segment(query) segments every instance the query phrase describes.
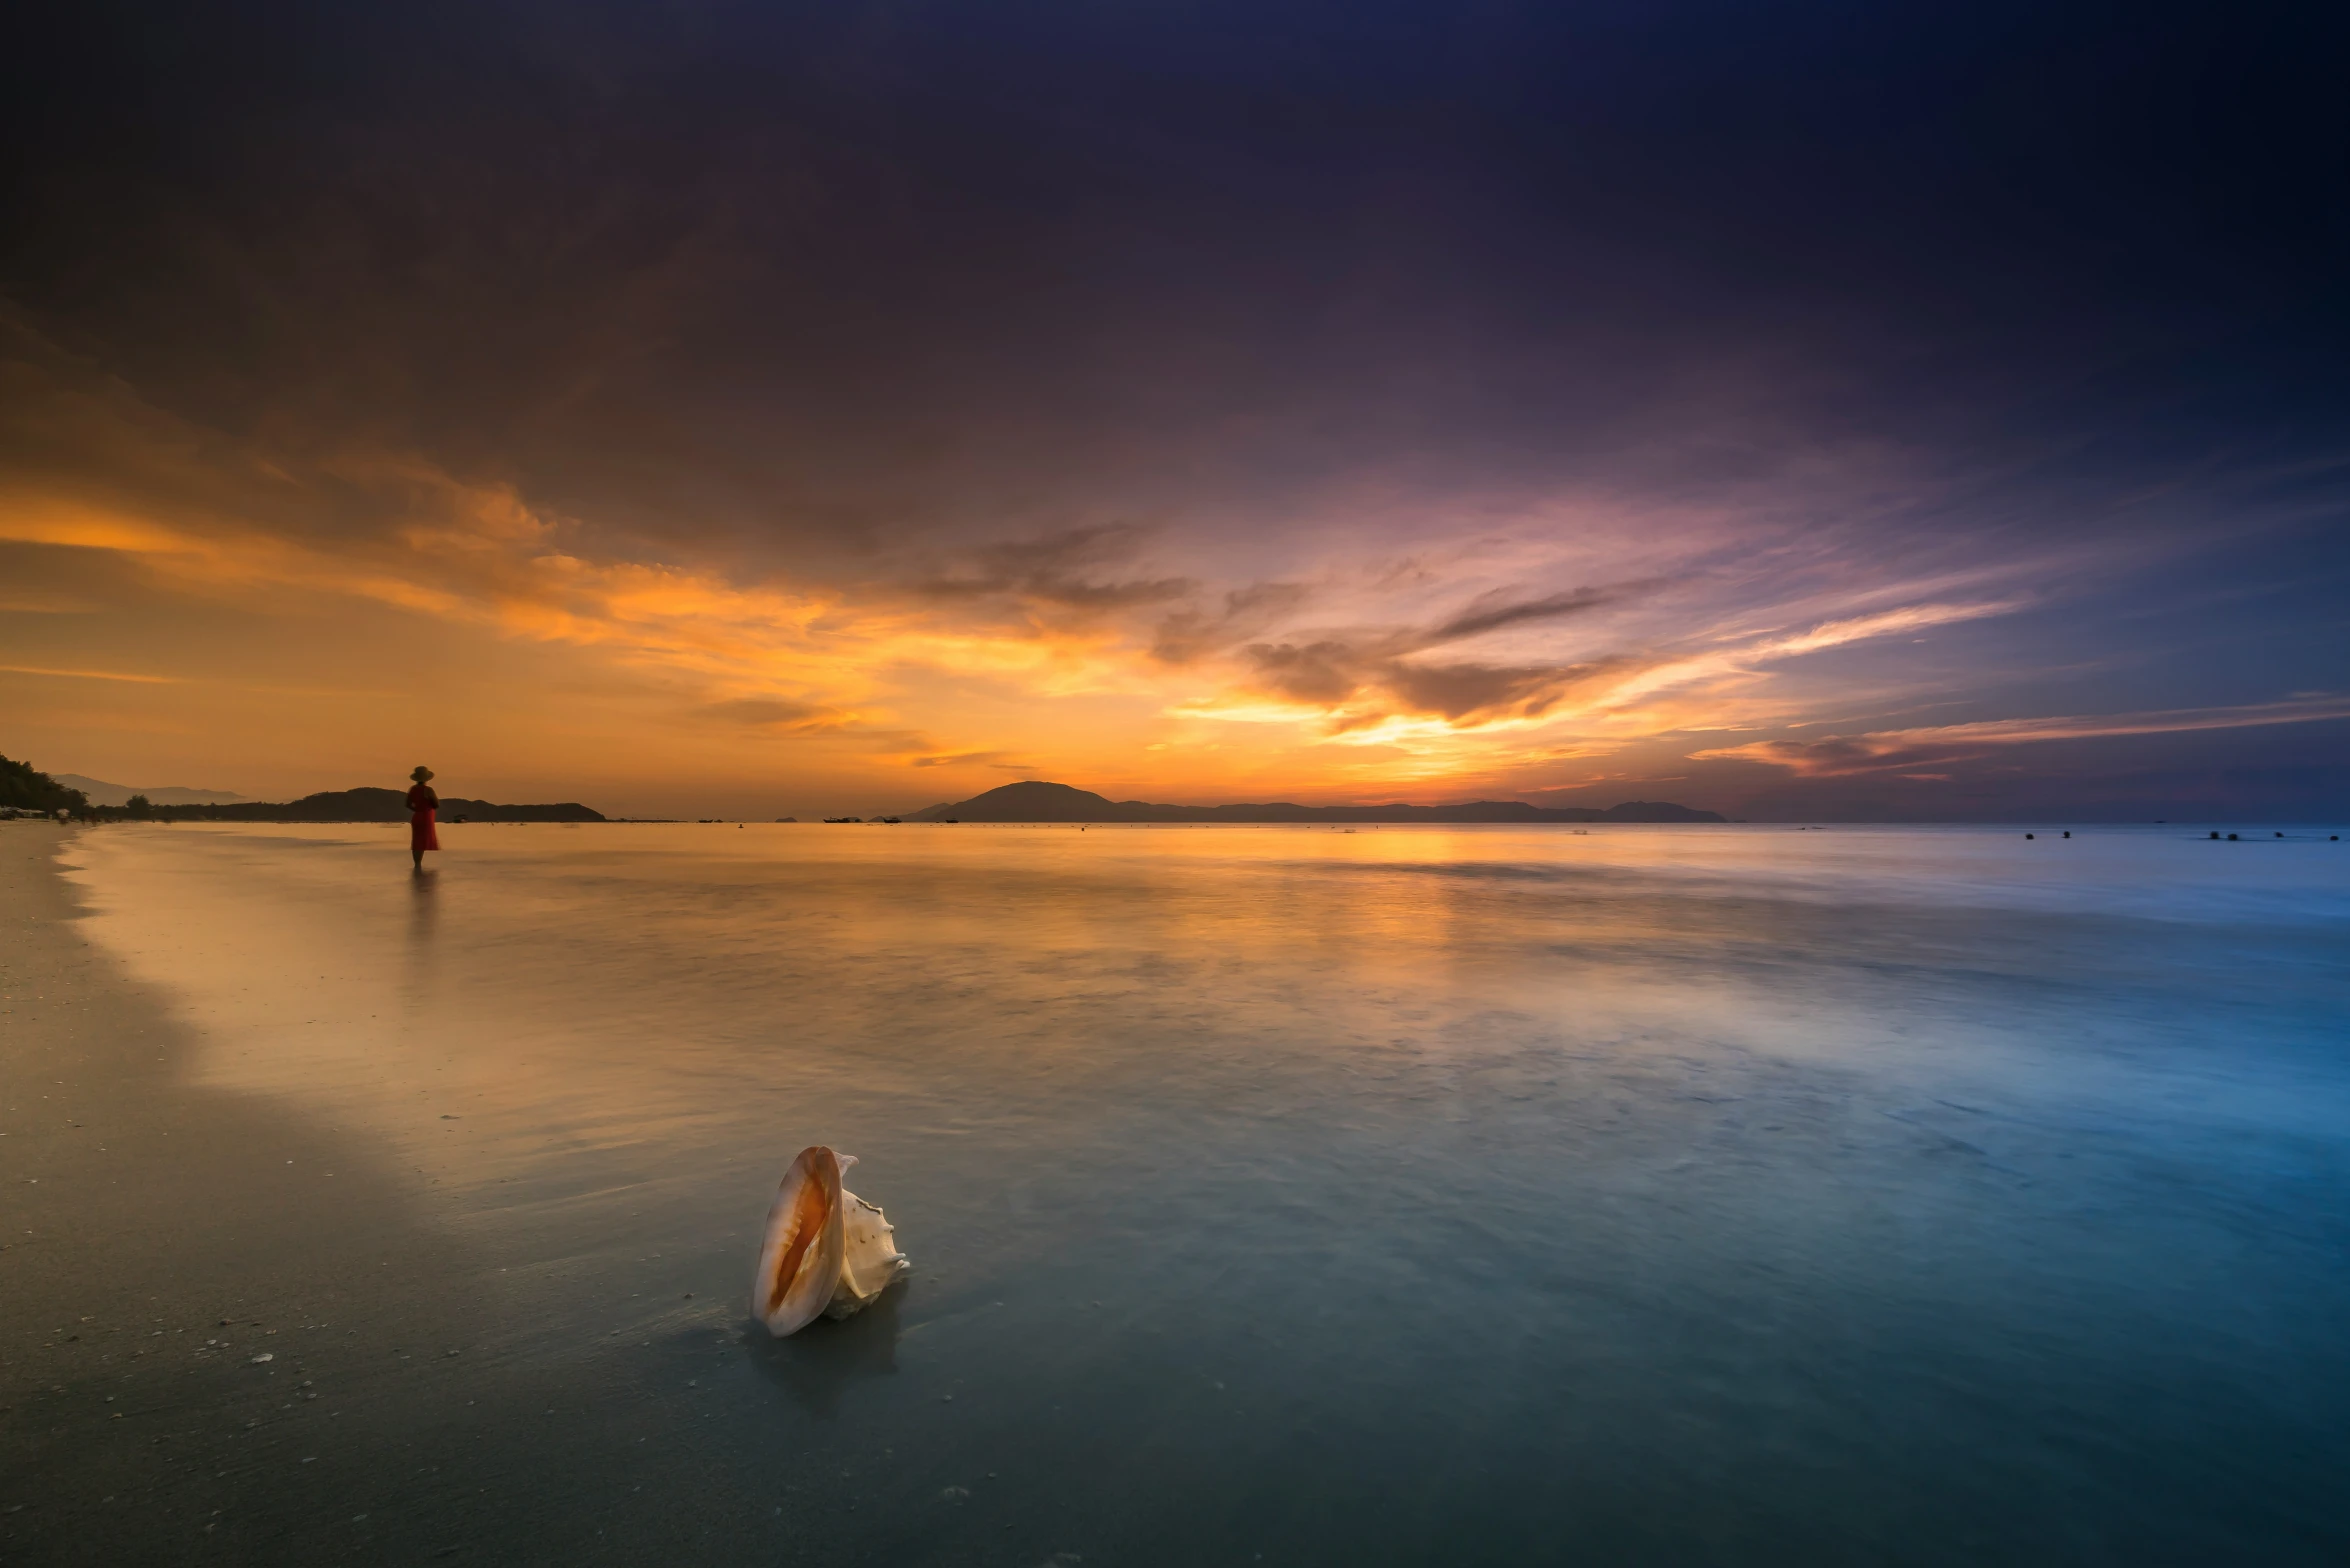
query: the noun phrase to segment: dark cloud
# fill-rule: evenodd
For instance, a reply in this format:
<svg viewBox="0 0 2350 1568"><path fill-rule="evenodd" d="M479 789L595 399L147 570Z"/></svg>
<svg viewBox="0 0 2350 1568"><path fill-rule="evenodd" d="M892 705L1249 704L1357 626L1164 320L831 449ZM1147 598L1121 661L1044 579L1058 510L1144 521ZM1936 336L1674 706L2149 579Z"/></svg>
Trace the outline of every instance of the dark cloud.
<svg viewBox="0 0 2350 1568"><path fill-rule="evenodd" d="M1591 480L1677 490L1783 479L1831 437L2014 459L2064 446L2068 463L2133 471L2149 452L2217 455L2340 415L2348 238L2323 201L2343 127L2338 21L2317 6L2135 10L2122 30L2103 4L1929 3L1856 15L1838 6L1389 7L1369 26L1351 5L957 8L695 3L673 8L436 3L370 10L266 3L200 14L162 4L43 8L1 64L0 288L168 411L291 450L366 441L416 452L458 477L511 479L535 503L617 535L849 573L919 542L960 544L1068 516L1234 502L1257 518L1369 467L1437 491ZM1031 592L1075 611L1173 601L1179 579L1042 576Z"/></svg>
<svg viewBox="0 0 2350 1568"><path fill-rule="evenodd" d="M1332 709L1335 732L1365 728L1391 716L1437 717L1458 725L1542 717L1561 699L1599 676L1621 672L1627 661L1609 660L1567 665L1506 666L1468 662L1425 662L1365 653L1341 641L1306 644L1256 644L1245 649L1249 688L1296 703Z"/></svg>
<svg viewBox="0 0 2350 1568"><path fill-rule="evenodd" d="M1985 748L1925 748L1877 743L1866 737L1854 738L1831 736L1815 740L1778 740L1753 743L1738 749L1738 755L1752 761L1776 764L1806 776L1844 776L1877 771L1897 771L1979 754Z"/></svg>
<svg viewBox="0 0 2350 1568"><path fill-rule="evenodd" d="M1250 690L1298 703L1346 711L1332 720L1339 732L1367 727L1393 715L1437 717L1458 725L1540 717L1575 689L1599 675L1620 673L1630 661L1621 657L1573 664L1500 664L1476 661L1442 661L1415 657L1427 650L1509 627L1556 621L1638 597L1658 586L1654 581L1575 589L1528 599L1509 589L1489 591L1435 624L1303 643L1258 642L1242 650Z"/></svg>
<svg viewBox="0 0 2350 1568"><path fill-rule="evenodd" d="M1301 583L1265 582L1227 591L1214 610L1188 609L1171 612L1159 622L1150 654L1161 663L1176 666L1188 665L1242 643L1304 607L1312 595Z"/></svg>
<svg viewBox="0 0 2350 1568"><path fill-rule="evenodd" d="M1587 587L1529 600L1516 598L1510 590L1496 589L1478 597L1465 608L1423 635L1423 646L1455 641L1513 625L1562 619L1628 598L1658 586L1653 582L1598 588Z"/></svg>
<svg viewBox="0 0 2350 1568"><path fill-rule="evenodd" d="M1432 664L1397 661L1381 671L1381 683L1405 713L1436 715L1456 723L1504 718L1529 719L1541 717L1562 698L1600 671L1598 665L1502 667L1475 663Z"/></svg>
<svg viewBox="0 0 2350 1568"><path fill-rule="evenodd" d="M1161 577L1103 581L1097 574L1130 558L1145 537L1143 530L1122 526L1100 526L1065 530L1036 537L988 545L972 551L969 569L916 581L912 590L922 597L944 600L1008 599L1040 607L1088 613L1102 613L1146 607L1190 594L1199 586L1189 577Z"/></svg>
<svg viewBox="0 0 2350 1568"><path fill-rule="evenodd" d="M724 723L737 724L794 734L811 734L840 729L854 723L854 716L833 708L776 698L740 698L704 705L694 710L698 716Z"/></svg>
<svg viewBox="0 0 2350 1568"><path fill-rule="evenodd" d="M909 759L909 765L918 769L945 766L985 766L1016 771L1027 771L1033 764L1017 759L1011 752L997 750L922 755Z"/></svg>
<svg viewBox="0 0 2350 1568"><path fill-rule="evenodd" d="M1304 704L1335 707L1353 698L1365 686L1369 664L1344 642L1327 641L1301 646L1289 644L1254 644L1245 650L1255 689Z"/></svg>

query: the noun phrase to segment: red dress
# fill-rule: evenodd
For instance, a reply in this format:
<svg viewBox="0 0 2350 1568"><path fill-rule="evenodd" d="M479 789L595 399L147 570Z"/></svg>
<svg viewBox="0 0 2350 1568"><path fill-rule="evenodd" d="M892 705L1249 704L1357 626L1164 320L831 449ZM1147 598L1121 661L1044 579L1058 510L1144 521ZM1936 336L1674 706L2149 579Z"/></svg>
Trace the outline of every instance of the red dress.
<svg viewBox="0 0 2350 1568"><path fill-rule="evenodd" d="M437 794L426 785L418 782L407 794L406 803L412 814L411 851L439 850L436 825Z"/></svg>

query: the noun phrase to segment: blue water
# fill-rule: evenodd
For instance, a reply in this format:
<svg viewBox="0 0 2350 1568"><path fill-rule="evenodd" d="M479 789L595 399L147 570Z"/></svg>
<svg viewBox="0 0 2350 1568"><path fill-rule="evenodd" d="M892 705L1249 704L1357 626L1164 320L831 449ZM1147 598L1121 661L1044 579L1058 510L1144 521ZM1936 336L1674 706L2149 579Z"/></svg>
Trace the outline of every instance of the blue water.
<svg viewBox="0 0 2350 1568"><path fill-rule="evenodd" d="M537 1500L467 1513L463 1540L490 1559L873 1563L2341 1563L2350 1542L2350 847L2310 831L2215 845L2198 829L2089 830L2068 840L1998 829L1130 829L446 826L438 872L412 880L400 838L364 828L119 829L76 851L94 939L162 993L200 1044L175 1070L188 1091L256 1097L338 1138L456 1258L416 1309L464 1319L469 1372L355 1388L313 1442L361 1453L381 1430L435 1433L446 1458L397 1482L399 1506L427 1519L535 1473ZM915 1272L876 1309L778 1344L749 1326L743 1296L769 1191L794 1152L821 1141L861 1157L848 1185L887 1209ZM394 1481L355 1458L274 1540L298 1558Z"/></svg>

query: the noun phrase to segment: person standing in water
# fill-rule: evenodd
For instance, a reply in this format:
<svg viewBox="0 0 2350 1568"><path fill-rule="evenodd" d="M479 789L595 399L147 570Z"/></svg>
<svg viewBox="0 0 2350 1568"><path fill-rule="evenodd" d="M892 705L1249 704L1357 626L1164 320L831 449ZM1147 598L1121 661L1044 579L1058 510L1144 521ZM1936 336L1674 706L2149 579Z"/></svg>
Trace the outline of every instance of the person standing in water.
<svg viewBox="0 0 2350 1568"><path fill-rule="evenodd" d="M429 781L434 775L429 767L420 765L412 771L413 787L407 792L406 804L411 813L411 850L415 869L421 870L422 856L427 850L440 850L436 829L437 794L430 788Z"/></svg>

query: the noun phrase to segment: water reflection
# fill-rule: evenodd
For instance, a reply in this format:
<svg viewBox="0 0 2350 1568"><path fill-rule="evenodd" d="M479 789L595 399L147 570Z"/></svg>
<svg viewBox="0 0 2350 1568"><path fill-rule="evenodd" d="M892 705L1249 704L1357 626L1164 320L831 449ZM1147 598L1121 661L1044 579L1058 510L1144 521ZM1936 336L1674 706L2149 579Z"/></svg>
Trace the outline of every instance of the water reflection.
<svg viewBox="0 0 2350 1568"><path fill-rule="evenodd" d="M439 920L439 875L436 869L413 868L408 879L408 891L403 992L411 1009L421 1004L430 990L435 963Z"/></svg>
<svg viewBox="0 0 2350 1568"><path fill-rule="evenodd" d="M437 926L439 875L435 870L415 868L409 878L409 916L408 933L412 949L429 946Z"/></svg>

